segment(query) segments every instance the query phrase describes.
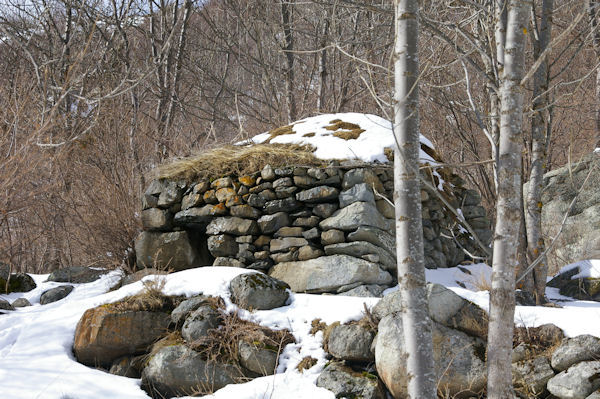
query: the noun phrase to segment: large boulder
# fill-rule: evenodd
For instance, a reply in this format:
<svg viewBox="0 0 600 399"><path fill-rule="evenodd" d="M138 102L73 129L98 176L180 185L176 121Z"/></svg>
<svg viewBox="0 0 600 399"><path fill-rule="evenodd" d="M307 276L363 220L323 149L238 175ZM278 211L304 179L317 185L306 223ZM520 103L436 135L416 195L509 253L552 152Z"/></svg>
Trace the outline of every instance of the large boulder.
<svg viewBox="0 0 600 399"><path fill-rule="evenodd" d="M161 398L190 395L199 391L204 392L213 392L227 385L241 382L243 375L240 368L230 365L204 360L200 354L183 345L172 345L161 349L151 357L142 374L142 387L154 397Z"/></svg>
<svg viewBox="0 0 600 399"><path fill-rule="evenodd" d="M258 343L250 343L240 340L238 344L238 356L240 364L245 368L259 375L265 376L274 374L277 367L278 355L277 351L270 348L263 347Z"/></svg>
<svg viewBox="0 0 600 399"><path fill-rule="evenodd" d="M327 230L334 229L346 231L353 231L362 226L370 226L383 230L390 231L394 229L394 220L385 218L372 203L366 202L355 202L337 211L330 217L320 222L319 226L323 230Z"/></svg>
<svg viewBox="0 0 600 399"><path fill-rule="evenodd" d="M439 284L427 283L428 308L429 314L432 320L448 327L462 331L470 335L482 337L487 330L487 321L488 317L485 311L473 303L461 297L452 291ZM375 317L380 320L389 315L401 309L401 291L395 291L382 298L374 307L372 312Z"/></svg>
<svg viewBox="0 0 600 399"><path fill-rule="evenodd" d="M355 372L350 368L337 363L330 363L318 377L316 385L329 390L334 394L336 398L376 399L383 399L386 397L384 389L377 376L367 373L363 373Z"/></svg>
<svg viewBox="0 0 600 399"><path fill-rule="evenodd" d="M65 285L57 287L48 290L42 293L40 299L40 305L44 305L55 302L64 298L72 292L74 288L72 285Z"/></svg>
<svg viewBox="0 0 600 399"><path fill-rule="evenodd" d="M207 335L208 331L216 328L220 325L221 316L220 312L208 304L204 304L189 314L185 321L181 330L182 337L188 342L193 342Z"/></svg>
<svg viewBox="0 0 600 399"><path fill-rule="evenodd" d="M25 273L19 273L11 274L9 279L7 279L8 273L6 273L3 277L0 273L0 293L24 292L28 292L32 290L37 286L35 282L32 277Z"/></svg>
<svg viewBox="0 0 600 399"><path fill-rule="evenodd" d="M479 394L484 388L486 384L485 345L483 341L477 338L469 336L459 331L448 328L438 323L433 322L433 337L434 361L438 384L438 389L451 397L468 397ZM402 322L399 313L393 313L386 316L380 321L375 348L376 367L380 377L391 392L394 397L407 397L406 387L408 382L406 378L406 352L402 335Z"/></svg>
<svg viewBox="0 0 600 399"><path fill-rule="evenodd" d="M137 259L137 265L139 269L156 267L159 268L167 268L179 271L187 269L211 264L212 260L206 248L206 241L196 237L194 234L183 231L169 232L171 233L149 232L146 231L139 234L135 241L135 248Z"/></svg>
<svg viewBox="0 0 600 399"><path fill-rule="evenodd" d="M371 347L375 335L374 331L359 324L348 324L346 325L336 324L328 331L327 344L327 351L336 358L342 360L362 362L370 362L374 361L374 353L371 352Z"/></svg>
<svg viewBox="0 0 600 399"><path fill-rule="evenodd" d="M279 307L284 306L289 297L288 289L289 285L283 281L277 279L265 274L259 273L248 273L236 276L230 283L230 289L232 296L232 301L241 307L246 309L267 310Z"/></svg>
<svg viewBox="0 0 600 399"><path fill-rule="evenodd" d="M548 236L554 237L561 228L562 221L573 199L578 195L577 199L567 218L561 233L548 257L549 268L555 270L566 263L572 263L579 260L595 258L600 247L600 231L597 227L600 223L600 191L596 189L600 184L600 174L597 170L600 162L600 156L596 154L591 154L578 163L574 163L552 171L544 175L544 189L542 195L542 221L543 229ZM581 188L589 173L591 173L585 185Z"/></svg>
<svg viewBox="0 0 600 399"><path fill-rule="evenodd" d="M3 313L3 311L12 311L16 308L7 301L3 299L0 299L0 313Z"/></svg>
<svg viewBox="0 0 600 399"><path fill-rule="evenodd" d="M565 370L574 364L584 361L599 359L600 357L600 338L589 335L580 335L573 338L565 338L557 349L552 353L551 362L552 367L557 371L561 371Z"/></svg>
<svg viewBox="0 0 600 399"><path fill-rule="evenodd" d="M87 283L92 282L100 278L101 274L102 275L108 272L106 270L102 270L92 269L88 267L81 267L75 266L58 269L52 272L46 281L60 282L77 283Z"/></svg>
<svg viewBox="0 0 600 399"><path fill-rule="evenodd" d="M288 283L294 292L320 293L329 292L335 292L342 287L354 284L359 285L367 284L388 285L392 283L392 277L388 272L381 269L377 264L361 259L346 255L335 255L331 256L325 256L305 261L283 262L276 265L270 270L269 275Z"/></svg>
<svg viewBox="0 0 600 399"><path fill-rule="evenodd" d="M600 361L587 361L579 363L560 373L549 380L547 384L548 391L553 395L561 399L585 399L596 390L600 387Z"/></svg>
<svg viewBox="0 0 600 399"><path fill-rule="evenodd" d="M168 328L170 321L170 314L162 312L136 311L121 311L114 309L110 304L86 310L76 328L73 349L78 361L87 365L108 367L118 358L144 352L148 346L158 339Z"/></svg>

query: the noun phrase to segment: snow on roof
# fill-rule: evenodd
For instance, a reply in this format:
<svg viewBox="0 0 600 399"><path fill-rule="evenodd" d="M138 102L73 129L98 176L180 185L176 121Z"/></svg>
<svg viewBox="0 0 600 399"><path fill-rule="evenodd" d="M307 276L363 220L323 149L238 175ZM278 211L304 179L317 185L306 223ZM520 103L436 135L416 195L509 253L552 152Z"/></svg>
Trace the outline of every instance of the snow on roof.
<svg viewBox="0 0 600 399"><path fill-rule="evenodd" d="M388 162L385 152L386 148L392 149L396 146L391 122L376 115L357 113L335 113L306 118L292 123L287 131L274 137L273 131L267 132L255 136L249 140L257 144L268 142L273 143L310 145L316 148L315 157L322 159L357 159L367 162ZM422 150L420 150L420 156L421 162L427 162L433 164L437 163L433 158ZM433 149L432 142L420 134L420 142ZM358 137L349 139L341 137L354 137L354 134Z"/></svg>

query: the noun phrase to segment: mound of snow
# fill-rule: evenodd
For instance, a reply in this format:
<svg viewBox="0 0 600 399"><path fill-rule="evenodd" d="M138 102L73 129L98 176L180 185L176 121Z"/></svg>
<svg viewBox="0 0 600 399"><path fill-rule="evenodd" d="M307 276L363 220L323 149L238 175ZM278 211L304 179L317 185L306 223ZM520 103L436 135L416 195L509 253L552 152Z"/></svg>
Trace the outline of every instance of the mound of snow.
<svg viewBox="0 0 600 399"><path fill-rule="evenodd" d="M311 145L316 148L315 156L321 159L359 159L365 162L388 162L385 152L385 148L395 148L395 142L391 122L375 115L358 113L339 113L321 115L307 118L294 122L290 126L294 133L280 135L271 139L270 143ZM356 125L365 130L357 138L348 140L334 136L335 132L348 132L348 129L330 130L334 127L336 120ZM269 131L250 138L251 142L257 144L264 143L272 137ZM420 155L420 162L434 164L437 163L431 156L421 150ZM433 149L433 144L422 134L420 138L421 143Z"/></svg>

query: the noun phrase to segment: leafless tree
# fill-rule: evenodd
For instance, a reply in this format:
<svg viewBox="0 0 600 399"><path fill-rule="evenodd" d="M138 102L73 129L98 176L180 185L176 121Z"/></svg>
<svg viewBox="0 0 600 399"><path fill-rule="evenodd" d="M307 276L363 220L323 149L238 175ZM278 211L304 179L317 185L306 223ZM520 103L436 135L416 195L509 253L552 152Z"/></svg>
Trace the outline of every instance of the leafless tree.
<svg viewBox="0 0 600 399"><path fill-rule="evenodd" d="M406 352L407 393L409 398L436 398L436 379L433 362L432 327L428 312L424 263L419 174L420 135L419 130L419 98L418 94L419 64L418 44L419 30L418 19L420 2L416 0L396 0L394 4L396 29L394 53L394 133L396 140L394 171L397 262L398 268L398 282L403 305L396 316L401 318L403 328L401 332Z"/></svg>
<svg viewBox="0 0 600 399"><path fill-rule="evenodd" d="M521 83L524 76L526 35L528 28L528 18L531 7L531 2L511 0L507 4L507 19L502 71L500 133L498 160L498 191L497 216L494 240L492 287L490 294L490 315L488 335L488 386L487 393L489 398L505 399L514 397L512 382L511 360L514 323L515 291L515 270L518 263L517 250L521 223L522 189L522 154L523 90Z"/></svg>

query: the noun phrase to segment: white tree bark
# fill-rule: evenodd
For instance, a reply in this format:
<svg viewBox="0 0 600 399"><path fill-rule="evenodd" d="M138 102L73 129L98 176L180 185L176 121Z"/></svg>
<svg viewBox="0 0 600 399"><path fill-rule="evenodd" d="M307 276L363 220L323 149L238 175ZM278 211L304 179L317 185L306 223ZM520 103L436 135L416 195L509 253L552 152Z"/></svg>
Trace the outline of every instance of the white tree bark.
<svg viewBox="0 0 600 399"><path fill-rule="evenodd" d="M403 327L402 333L407 352L406 365L408 385L407 390L409 399L432 399L436 397L436 384L433 364L431 322L428 314L424 265L419 174L418 168L420 145L418 106L418 80L419 68L417 43L419 29L418 22L419 0L395 0L395 29L394 68L395 78L394 101L394 132L397 142L394 167L395 185L396 232L397 250L398 280L403 305L400 314Z"/></svg>
<svg viewBox="0 0 600 399"><path fill-rule="evenodd" d="M511 360L514 319L515 295L515 271L518 261L517 253L521 214L522 195L521 188L522 181L521 170L522 163L521 154L522 150L523 88L519 85L524 75L524 53L528 27L528 17L531 6L529 1L509 0L507 8L507 25L501 91L500 141L499 146L498 173L499 180L496 224L494 242L492 286L490 297L490 316L488 336L488 399L505 399L514 397L512 385Z"/></svg>

